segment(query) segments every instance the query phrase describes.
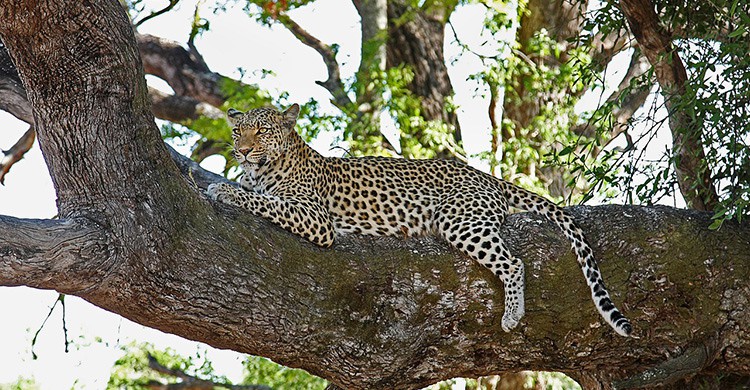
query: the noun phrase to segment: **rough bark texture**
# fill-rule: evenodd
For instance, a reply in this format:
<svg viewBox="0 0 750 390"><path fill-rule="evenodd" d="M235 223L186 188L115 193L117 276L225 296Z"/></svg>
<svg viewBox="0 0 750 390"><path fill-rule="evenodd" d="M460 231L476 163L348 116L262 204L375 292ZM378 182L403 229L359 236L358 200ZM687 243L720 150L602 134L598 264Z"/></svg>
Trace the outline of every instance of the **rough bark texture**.
<svg viewBox="0 0 750 390"><path fill-rule="evenodd" d="M149 96L151 100L152 111L155 117L176 123L184 123L189 121L198 119L203 116L215 119L224 118L224 113L214 106L188 96L170 95L153 88L149 88Z"/></svg>
<svg viewBox="0 0 750 390"><path fill-rule="evenodd" d="M0 107L22 121L29 123L33 123L33 118L31 110L31 106L27 103L27 98L25 90L18 74L3 43L0 40Z"/></svg>
<svg viewBox="0 0 750 390"><path fill-rule="evenodd" d="M433 238L411 239L344 237L330 250L321 249L240 210L208 202L192 184L203 187L213 179L180 156L174 164L153 123L134 35L117 1L32 3L18 0L0 3L0 35L8 46L28 90L41 143L57 191L61 220L49 221L0 217L0 285L23 285L73 294L141 324L220 347L265 356L290 366L304 368L347 389L418 388L452 376L473 377L523 369L557 370L571 373L586 383L609 387L613 382L651 384L674 380L657 374L678 367L683 375L724 374L734 378L750 377L750 285L750 226L725 223L721 230L711 232L709 214L675 209L614 206L572 208L572 212L591 241L614 298L634 323L636 338L620 338L599 320L567 241L552 225L526 213L510 216L502 232L510 248L527 263L527 314L518 330L506 334L500 330L503 303L502 284L491 273Z"/></svg>
<svg viewBox="0 0 750 390"><path fill-rule="evenodd" d="M20 161L33 144L36 135L33 126L34 122L32 108L16 69L5 46L0 41L0 108L32 126L12 147L4 151L0 164L0 184L4 183L4 179L14 164ZM164 81L171 83L178 90L200 97L202 95L194 93L198 88L187 88L183 86L198 83L204 86L203 90L210 88L220 91L217 81L223 78L210 71L201 73L179 71L183 69L196 67L194 56L174 42L161 39L149 39L151 69L157 62L163 65L159 71L172 75ZM149 88L149 95L153 114L158 118L176 123L187 124L203 116L214 119L224 117L224 113L213 105L203 102L192 96L170 95L153 88ZM195 155L199 160L222 151L225 146L200 140L194 149ZM165 46L158 50L153 49L158 44ZM143 36L137 34L136 39L143 40ZM215 94L212 99L224 99ZM165 57L157 61L160 55ZM182 51L182 55L174 54Z"/></svg>
<svg viewBox="0 0 750 390"><path fill-rule="evenodd" d="M687 74L676 47L672 43L672 35L664 29L650 0L622 0L619 6L627 20L631 31L638 42L643 52L653 67L656 78L661 88L669 114L669 124L673 139L673 153L675 157L675 169L680 190L689 207L700 210L712 210L718 203L719 199L711 175L710 169L707 165L701 139L702 130L696 120L691 117L685 104L690 104L685 101L687 78Z"/></svg>

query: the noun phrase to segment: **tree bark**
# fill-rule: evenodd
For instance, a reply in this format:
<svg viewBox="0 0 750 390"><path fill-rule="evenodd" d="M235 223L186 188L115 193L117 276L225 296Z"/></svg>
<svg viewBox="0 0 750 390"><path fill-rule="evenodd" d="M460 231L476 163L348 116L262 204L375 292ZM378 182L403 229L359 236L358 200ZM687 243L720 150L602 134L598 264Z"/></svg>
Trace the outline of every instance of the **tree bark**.
<svg viewBox="0 0 750 390"><path fill-rule="evenodd" d="M170 85L177 95L189 96L218 107L222 105L228 96L222 89L221 82L226 78L217 73L211 71L200 56L185 49L177 43L147 34L137 34L137 40L146 73L151 74L164 80Z"/></svg>
<svg viewBox="0 0 750 390"><path fill-rule="evenodd" d="M604 384L657 377L663 384L676 379L648 374L663 367L679 367L684 375L720 373L736 377L750 377L750 285L750 225L726 222L719 231L709 230L710 214L662 207L579 207L570 209L590 239L614 298L634 323L636 338L618 338L598 317L568 243L552 225L526 213L510 216L502 232L508 245L527 265L527 313L520 328L508 334L500 330L503 302L501 282L488 271L433 238L414 239L341 237L332 250L321 249L241 210L210 202L197 191L213 179L182 157L173 162L154 125L133 31L116 1L31 3L18 0L0 3L0 35L9 48L32 103L39 139L57 191L61 220L24 220L0 216L0 285L52 289L80 297L141 324L218 347L265 356L289 366L303 368L346 389L417 388L454 376L474 377L524 369L558 370Z"/></svg>
<svg viewBox="0 0 750 390"><path fill-rule="evenodd" d="M4 179L14 164L20 161L33 144L36 135L33 127L34 121L31 105L19 76L4 45L0 41L0 109L5 110L32 127L11 147L5 151L0 163L0 184L4 184ZM174 42L161 39L152 39L150 60L165 65L160 71L172 74L166 81L178 87L198 83L205 86L214 83L212 88L218 91L220 87L215 82L223 77L209 71L199 75L194 72L179 72L180 69L195 67L194 61L187 51ZM153 113L157 118L186 125L202 117L217 119L224 117L224 113L214 106L190 96L170 95L153 88L149 88L149 96ZM195 157L201 159L220 152L224 146L215 147L215 142L200 140L194 149ZM192 92L199 88L182 88L183 92ZM158 50L153 50L157 43L166 46ZM179 58L189 62L184 64L174 59ZM184 51L183 55L175 55L180 50ZM244 88L255 88L246 84ZM160 55L166 56L157 61ZM144 37L137 34L136 39Z"/></svg>
<svg viewBox="0 0 750 390"><path fill-rule="evenodd" d="M224 113L217 107L188 96L170 95L153 88L149 88L149 96L151 101L152 111L155 117L175 123L186 123L204 116L214 119L220 119L224 117Z"/></svg>

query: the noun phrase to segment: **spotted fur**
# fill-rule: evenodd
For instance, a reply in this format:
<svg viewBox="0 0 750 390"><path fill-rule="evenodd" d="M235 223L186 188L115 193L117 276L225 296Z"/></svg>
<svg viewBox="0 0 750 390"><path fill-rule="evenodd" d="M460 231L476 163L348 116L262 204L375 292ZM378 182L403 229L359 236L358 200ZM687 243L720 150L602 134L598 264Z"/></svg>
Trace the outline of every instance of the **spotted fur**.
<svg viewBox="0 0 750 390"><path fill-rule="evenodd" d="M242 190L225 183L211 185L206 192L214 199L246 209L322 247L332 246L336 235L350 233L380 236L416 236L435 233L490 270L503 281L505 294L505 310L502 320L503 330L508 331L516 326L524 313L524 264L509 252L499 232L510 207L536 212L553 221L570 240L591 291L593 301L603 317L620 335L627 336L631 333L631 324L614 306L606 289L592 251L581 230L567 212L544 198L460 163L446 160L412 160L375 157L353 158L327 158L320 155L307 145L294 130L299 109L296 104L282 113L271 107L256 109L244 113L230 109L227 116L233 125L234 155L245 172L240 182Z"/></svg>

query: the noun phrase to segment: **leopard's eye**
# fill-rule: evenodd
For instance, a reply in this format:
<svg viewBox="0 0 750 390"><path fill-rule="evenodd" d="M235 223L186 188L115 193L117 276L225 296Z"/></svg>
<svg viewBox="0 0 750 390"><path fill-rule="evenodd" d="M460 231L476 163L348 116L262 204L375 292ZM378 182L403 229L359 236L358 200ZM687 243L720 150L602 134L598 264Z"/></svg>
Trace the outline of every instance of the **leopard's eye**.
<svg viewBox="0 0 750 390"><path fill-rule="evenodd" d="M262 127L260 128L259 128L257 133L260 134L264 134L268 132L269 130L270 129L266 127Z"/></svg>
<svg viewBox="0 0 750 390"><path fill-rule="evenodd" d="M233 128L232 129L232 134L236 136L239 136L240 134L239 128L235 127Z"/></svg>

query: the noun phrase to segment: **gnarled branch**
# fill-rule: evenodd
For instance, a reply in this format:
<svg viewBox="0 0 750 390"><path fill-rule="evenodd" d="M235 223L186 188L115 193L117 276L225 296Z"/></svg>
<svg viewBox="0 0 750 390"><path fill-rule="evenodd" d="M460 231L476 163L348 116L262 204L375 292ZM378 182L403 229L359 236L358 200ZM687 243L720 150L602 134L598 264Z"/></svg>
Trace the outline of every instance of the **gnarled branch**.
<svg viewBox="0 0 750 390"><path fill-rule="evenodd" d="M61 292L73 294L80 294L91 289L115 269L108 252L108 242L100 227L90 221L80 220L44 220L22 219L0 215L0 286L19 286L23 285L37 288L54 289Z"/></svg>
<svg viewBox="0 0 750 390"><path fill-rule="evenodd" d="M5 176L16 162L22 159L25 154L33 145L35 138L35 132L33 126L28 129L10 149L2 151L3 155L0 159L0 184L4 184Z"/></svg>
<svg viewBox="0 0 750 390"><path fill-rule="evenodd" d="M214 106L191 97L187 96L173 95L167 94L154 88L149 87L149 96L151 101L152 111L155 117L177 123L184 123L198 119L203 116L214 119L224 118L224 113L219 109Z"/></svg>

